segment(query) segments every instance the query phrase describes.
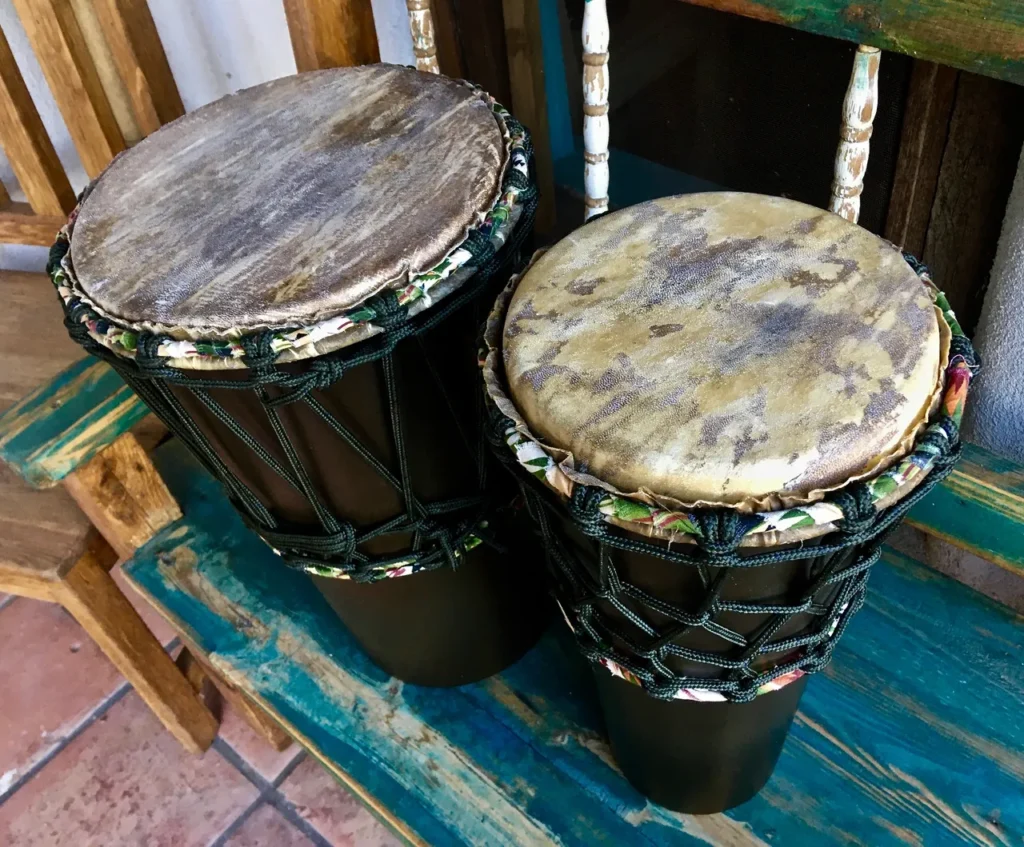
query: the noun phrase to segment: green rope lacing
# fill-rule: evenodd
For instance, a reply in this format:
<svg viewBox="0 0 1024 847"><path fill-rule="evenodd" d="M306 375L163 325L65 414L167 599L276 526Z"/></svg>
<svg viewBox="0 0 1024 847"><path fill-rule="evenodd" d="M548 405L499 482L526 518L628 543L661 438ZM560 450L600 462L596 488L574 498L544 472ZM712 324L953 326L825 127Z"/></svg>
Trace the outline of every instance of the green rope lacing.
<svg viewBox="0 0 1024 847"><path fill-rule="evenodd" d="M937 429L919 439L932 441L938 458L929 473L911 494L883 510L876 510L866 482L856 482L828 496L845 517L829 535L784 549L740 553L740 544L752 518L727 507L690 510L699 532L692 545L651 541L607 522L598 507L608 492L599 487L576 484L567 503L519 465L504 436L515 423L489 402L488 438L494 454L516 477L545 548L556 596L573 629L581 651L592 662L611 661L632 674L652 697L670 700L682 689L714 691L735 702L752 700L763 686L793 671L814 672L824 669L851 618L863 606L869 569L879 558L882 544L907 512L951 471L961 452L958 424L949 417L939 417ZM619 571L622 553L641 554L697 570L704 592L687 606L668 602L623 579ZM802 585L790 585L787 602L728 601L721 596L731 573L735 570L813 559ZM721 613L768 616L752 634L743 635L721 622ZM698 628L721 639L721 650L696 650L678 642ZM797 636L776 638L781 628L796 615L812 615L816 620ZM671 659L720 671L713 678L678 672L669 666ZM973 370L978 367L974 351L966 337L956 336L952 354L963 356ZM563 525L567 518L591 543L584 553L568 540ZM669 619L664 626L651 625L652 614L640 614L637 609ZM924 268L907 258L917 272Z"/></svg>
<svg viewBox="0 0 1024 847"><path fill-rule="evenodd" d="M479 487L472 495L425 503L414 494L401 418L393 355L398 343L431 330L457 310L491 291L490 281L520 267L525 261L521 248L531 233L538 194L533 180L508 167L503 188L519 188L520 219L501 250L483 233L475 229L461 246L472 254L473 277L437 306L411 318L392 290L379 293L364 304L376 314L372 322L383 331L360 343L312 360L302 373L289 372L276 363L270 330L243 337L245 379L197 379L186 370L170 367L157 350L168 337L139 332L134 360L117 355L92 338L82 318L91 308L76 297L65 305L65 324L71 337L93 355L108 362L156 415L177 435L224 487L231 501L249 526L273 547L290 567L317 574L371 582L384 577L391 568L411 565L416 571L456 565L464 552L481 542L502 549L487 533L488 518L497 506L487 494L483 397L479 401L476 457ZM293 403L304 403L403 497L403 513L370 526L357 527L331 512L322 500L279 417L278 408ZM186 388L258 459L308 500L320 525L320 532L302 531L282 524L247 485L232 473L168 385ZM394 473L312 394L330 386L355 367L380 361L391 412L389 424L398 467ZM225 410L210 394L211 389L247 390L257 394L285 459L284 465ZM409 552L376 557L359 549L373 539L396 534L413 537ZM427 368L453 415L463 439L469 441L437 371ZM51 249L48 269L52 276L70 247L62 239ZM525 149L533 172L532 148ZM279 394L272 396L267 389L272 385Z"/></svg>

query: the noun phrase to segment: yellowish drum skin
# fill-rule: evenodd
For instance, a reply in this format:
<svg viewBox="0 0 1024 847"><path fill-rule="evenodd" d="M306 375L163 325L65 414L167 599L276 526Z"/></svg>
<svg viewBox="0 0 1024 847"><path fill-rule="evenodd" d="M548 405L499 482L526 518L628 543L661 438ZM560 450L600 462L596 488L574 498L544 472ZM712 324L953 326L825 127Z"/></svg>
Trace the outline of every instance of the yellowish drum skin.
<svg viewBox="0 0 1024 847"><path fill-rule="evenodd" d="M774 509L812 501L854 479L875 475L906 454L938 401L947 342L929 291L893 245L829 212L784 199L737 193L711 193L661 199L625 209L594 221L558 243L532 265L518 285L507 312L501 344L511 397L531 430L548 446L570 452L574 466L617 490L671 505L731 505L744 510Z"/></svg>

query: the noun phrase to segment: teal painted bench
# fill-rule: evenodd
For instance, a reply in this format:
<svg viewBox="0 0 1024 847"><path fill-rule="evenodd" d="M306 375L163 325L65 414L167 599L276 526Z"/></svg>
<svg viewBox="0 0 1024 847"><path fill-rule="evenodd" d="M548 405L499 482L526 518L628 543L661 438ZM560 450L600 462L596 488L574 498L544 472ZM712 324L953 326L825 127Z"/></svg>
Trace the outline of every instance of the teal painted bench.
<svg viewBox="0 0 1024 847"><path fill-rule="evenodd" d="M723 816L685 817L649 804L620 777L602 735L589 672L558 625L515 667L483 683L452 690L417 688L388 678L363 655L305 576L285 569L266 545L243 526L212 479L173 441L158 449L154 462L183 508L185 518L163 529L124 566L127 577L166 617L203 661L261 706L400 835L414 844L568 844L867 845L1020 844L1024 838L1024 627L1016 614L899 553L888 550L872 574L867 605L852 624L827 672L813 677L775 775L760 796ZM961 530L950 511L953 506L982 523L1019 517L1022 470L972 448L960 478L952 478L914 513L914 522L947 535ZM1008 567L1020 567L1020 523L1010 538L989 525L988 531L966 529L970 546L999 558Z"/></svg>

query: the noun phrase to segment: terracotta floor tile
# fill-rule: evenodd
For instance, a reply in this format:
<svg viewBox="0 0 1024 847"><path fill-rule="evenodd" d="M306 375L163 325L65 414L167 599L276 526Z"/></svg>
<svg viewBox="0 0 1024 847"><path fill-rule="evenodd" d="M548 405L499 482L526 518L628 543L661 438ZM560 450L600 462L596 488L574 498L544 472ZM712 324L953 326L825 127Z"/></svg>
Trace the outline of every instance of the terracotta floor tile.
<svg viewBox="0 0 1024 847"><path fill-rule="evenodd" d="M176 633L161 614L128 583L122 572L121 564L117 564L111 571L111 575L126 597L132 604L148 627L165 647L176 637Z"/></svg>
<svg viewBox="0 0 1024 847"><path fill-rule="evenodd" d="M111 847L115 845L144 845L148 847L197 847L208 844L257 799L258 790L213 749L202 756L190 755L166 732L134 691L128 694L56 756L40 773L0 805L0 843L24 847Z"/></svg>
<svg viewBox="0 0 1024 847"><path fill-rule="evenodd" d="M237 831L224 842L225 847L307 847L314 843L284 818L276 809L268 805L263 805L252 814Z"/></svg>
<svg viewBox="0 0 1024 847"><path fill-rule="evenodd" d="M0 795L39 760L48 754L123 683L121 676L79 625L59 605L22 598L16 598L0 611L0 682Z"/></svg>
<svg viewBox="0 0 1024 847"><path fill-rule="evenodd" d="M333 778L319 763L310 758L303 762L281 785L280 791L296 808L298 812L315 830L335 847L392 847L403 843L365 809L359 801Z"/></svg>
<svg viewBox="0 0 1024 847"><path fill-rule="evenodd" d="M265 779L270 782L274 781L290 763L303 754L301 746L293 742L286 750L278 752L249 726L227 702L225 702L218 734L244 761Z"/></svg>

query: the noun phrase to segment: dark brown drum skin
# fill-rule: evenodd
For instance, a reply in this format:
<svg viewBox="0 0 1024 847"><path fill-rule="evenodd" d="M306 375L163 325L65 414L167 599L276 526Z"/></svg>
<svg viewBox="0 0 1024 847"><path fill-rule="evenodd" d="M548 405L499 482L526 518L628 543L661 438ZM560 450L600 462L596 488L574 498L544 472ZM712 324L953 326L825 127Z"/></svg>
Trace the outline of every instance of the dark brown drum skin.
<svg viewBox="0 0 1024 847"><path fill-rule="evenodd" d="M516 660L538 640L550 617L538 549L524 541L529 534L519 530L499 540L519 543L505 555L483 544L468 553L455 571L447 567L363 585L347 580L315 577L314 582L369 655L387 672L414 684L445 686L468 683L492 675ZM393 353L401 424L414 493L422 502L476 495L480 489L477 461L493 461L488 451L480 449L479 375L475 359L477 328L483 318L479 297L425 333L402 340ZM300 402L278 407L283 424L324 505L335 515L360 527L394 517L405 511L400 492L390 485L307 405ZM321 531L310 502L264 463L187 389L169 386L232 473L247 485L289 532ZM391 435L391 413L381 361L360 365L314 396L397 476L398 459ZM286 468L287 460L276 440L259 398L254 391L213 388L211 396ZM364 553L396 554L410 550L411 536L394 534L365 543ZM515 488L499 468L488 470L488 485L502 504L511 501ZM243 378L246 372L217 371L208 379ZM310 367L306 361L283 366L296 372ZM444 382L443 396L434 375Z"/></svg>
<svg viewBox="0 0 1024 847"><path fill-rule="evenodd" d="M631 784L656 803L676 811L693 814L716 814L751 799L766 784L777 762L808 679L806 675L776 691L763 694L746 703L656 699L638 685L625 681L597 665L593 666L605 724L616 761ZM838 570L853 563L859 550L852 548L828 555L730 571L721 599L768 603L798 603L812 580L831 564ZM654 597L696 614L707 593L697 569L640 553L609 549L621 580L635 585ZM735 659L742 649L705 630L696 627L674 639L674 644ZM715 621L750 639L763 630L771 615L719 612ZM598 549L568 521L561 521L562 535L582 555L595 579L598 573ZM794 616L772 636L772 641L807 634L822 623L820 618L806 613ZM723 669L670 656L665 663L675 672L697 677L723 677ZM620 600L662 633L670 623L670 619L623 596ZM645 636L605 599L596 604L641 645ZM816 602L826 604L838 589L826 586L814 597ZM811 547L831 540L826 536L803 543ZM709 579L715 579L720 569L708 567ZM748 548L755 552L765 552L765 548Z"/></svg>

